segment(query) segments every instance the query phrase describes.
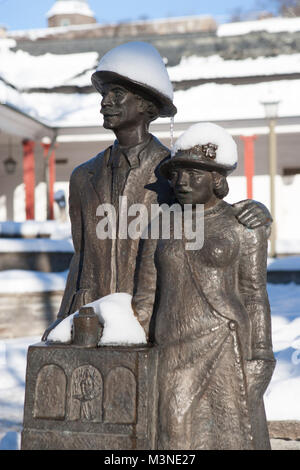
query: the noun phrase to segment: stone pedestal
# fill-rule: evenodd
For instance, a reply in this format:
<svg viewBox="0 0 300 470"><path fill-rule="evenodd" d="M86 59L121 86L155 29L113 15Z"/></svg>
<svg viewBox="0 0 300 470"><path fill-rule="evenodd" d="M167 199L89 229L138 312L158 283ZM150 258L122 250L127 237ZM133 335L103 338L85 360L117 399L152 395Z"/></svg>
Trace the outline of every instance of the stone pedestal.
<svg viewBox="0 0 300 470"><path fill-rule="evenodd" d="M120 450L139 449L155 449L155 439L157 400L156 380L157 360L157 351L155 347L112 347L84 348L71 345L48 345L40 343L29 347L28 351L23 431L21 448L25 450L64 449Z"/></svg>

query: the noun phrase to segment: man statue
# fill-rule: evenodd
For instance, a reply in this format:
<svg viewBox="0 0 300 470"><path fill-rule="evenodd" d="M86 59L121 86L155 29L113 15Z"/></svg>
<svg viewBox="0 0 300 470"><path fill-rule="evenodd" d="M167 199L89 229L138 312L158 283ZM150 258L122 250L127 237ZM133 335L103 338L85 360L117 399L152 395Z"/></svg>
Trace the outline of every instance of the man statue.
<svg viewBox="0 0 300 470"><path fill-rule="evenodd" d="M141 42L132 42L117 47L105 54L92 78L93 84L102 96L101 109L104 128L112 130L116 137L115 143L93 158L74 169L70 181L69 205L73 242L75 251L72 260L65 290L57 320L48 327L41 339L46 340L50 332L59 322L82 306L114 292L125 292L132 294L134 290L134 275L139 256L139 239L112 237L100 240L97 236L97 227L100 215L104 215L98 208L112 203L116 211L117 226L120 219L120 196L126 197L127 207L137 204L143 204L150 214L151 204L166 202L170 201L170 189L167 181L160 176L157 167L162 161L170 156L170 151L148 132L150 123L159 117L175 116L177 110L173 103L173 90L164 63L157 50L149 44ZM239 221L249 227L270 223L270 215L265 207L252 201L243 201L234 205L235 214Z"/></svg>

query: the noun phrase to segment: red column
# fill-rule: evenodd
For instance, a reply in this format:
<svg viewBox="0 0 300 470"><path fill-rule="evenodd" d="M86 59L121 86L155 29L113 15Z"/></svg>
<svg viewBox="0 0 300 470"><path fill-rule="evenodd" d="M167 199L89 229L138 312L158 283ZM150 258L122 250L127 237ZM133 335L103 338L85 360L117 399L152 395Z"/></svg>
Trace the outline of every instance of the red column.
<svg viewBox="0 0 300 470"><path fill-rule="evenodd" d="M247 186L247 199L253 199L253 187L254 165L254 142L257 136L253 135L251 136L240 136L244 143L244 169L246 178Z"/></svg>
<svg viewBox="0 0 300 470"><path fill-rule="evenodd" d="M47 198L48 196L48 201L47 218L51 220L55 219L54 218L54 185L56 177L55 158L55 152L54 148L50 156L49 155L49 150L51 146L51 144L46 143L42 143L42 147L44 148L44 158L49 160L46 162L48 169L48 182L47 187L48 191Z"/></svg>
<svg viewBox="0 0 300 470"><path fill-rule="evenodd" d="M34 219L34 215L35 191L35 165L34 152L35 142L28 140L23 140L23 179L25 190L25 200L26 220Z"/></svg>

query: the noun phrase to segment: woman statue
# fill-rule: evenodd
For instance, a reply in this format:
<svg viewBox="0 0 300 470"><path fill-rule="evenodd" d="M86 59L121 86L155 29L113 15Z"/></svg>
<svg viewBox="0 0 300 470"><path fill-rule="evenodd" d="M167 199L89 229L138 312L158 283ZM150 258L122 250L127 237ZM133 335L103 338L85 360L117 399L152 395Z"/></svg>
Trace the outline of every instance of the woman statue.
<svg viewBox="0 0 300 470"><path fill-rule="evenodd" d="M263 395L271 378L275 364L272 348L270 310L266 287L266 271L268 228L264 226L254 229L249 229L239 223L234 215L232 207L222 199L229 193L226 176L235 169L237 162L236 144L230 135L218 126L209 123L193 125L176 142L172 157L161 164L160 171L169 180L178 203L183 207L188 203L196 215L197 204L203 205L204 243L201 249L191 251L186 249L186 240L176 238L171 226L169 239L163 238L144 240L141 260L137 274L138 284L133 300L134 309L150 341L154 341L159 349L158 387L159 395L158 407L157 444L158 449L269 449L270 445L263 400Z"/></svg>

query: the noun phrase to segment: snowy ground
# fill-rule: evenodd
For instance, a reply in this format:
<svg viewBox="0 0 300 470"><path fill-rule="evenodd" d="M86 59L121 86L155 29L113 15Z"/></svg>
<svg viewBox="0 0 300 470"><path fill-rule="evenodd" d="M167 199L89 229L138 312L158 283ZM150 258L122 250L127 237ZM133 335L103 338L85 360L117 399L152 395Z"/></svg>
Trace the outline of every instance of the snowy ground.
<svg viewBox="0 0 300 470"><path fill-rule="evenodd" d="M300 286L292 283L284 285L269 284L268 289L272 312L273 338L273 345L277 363L273 378L265 396L265 403L268 420L300 420L300 290ZM26 355L28 346L39 341L39 337L28 337L0 341L0 449L20 449L20 433L22 424L25 381Z"/></svg>

